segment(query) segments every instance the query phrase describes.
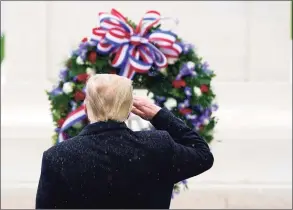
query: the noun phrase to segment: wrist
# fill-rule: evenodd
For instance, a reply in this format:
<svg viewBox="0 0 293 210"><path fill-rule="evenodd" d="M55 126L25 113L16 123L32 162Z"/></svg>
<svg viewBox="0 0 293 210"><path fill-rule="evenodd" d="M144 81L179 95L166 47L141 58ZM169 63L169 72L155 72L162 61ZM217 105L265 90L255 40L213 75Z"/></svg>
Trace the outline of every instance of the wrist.
<svg viewBox="0 0 293 210"><path fill-rule="evenodd" d="M159 113L162 108L158 106L156 106L155 108L154 106L153 113L150 120L151 120Z"/></svg>

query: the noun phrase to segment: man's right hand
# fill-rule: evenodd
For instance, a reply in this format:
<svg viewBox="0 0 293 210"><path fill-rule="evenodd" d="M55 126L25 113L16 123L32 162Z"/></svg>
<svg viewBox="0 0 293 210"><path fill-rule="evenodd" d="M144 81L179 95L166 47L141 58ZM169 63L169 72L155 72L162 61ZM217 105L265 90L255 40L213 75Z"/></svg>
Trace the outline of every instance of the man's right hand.
<svg viewBox="0 0 293 210"><path fill-rule="evenodd" d="M136 114L137 115L146 120L151 120L161 109L162 108L156 105L148 98L144 97L134 96L133 99L133 104L132 113Z"/></svg>

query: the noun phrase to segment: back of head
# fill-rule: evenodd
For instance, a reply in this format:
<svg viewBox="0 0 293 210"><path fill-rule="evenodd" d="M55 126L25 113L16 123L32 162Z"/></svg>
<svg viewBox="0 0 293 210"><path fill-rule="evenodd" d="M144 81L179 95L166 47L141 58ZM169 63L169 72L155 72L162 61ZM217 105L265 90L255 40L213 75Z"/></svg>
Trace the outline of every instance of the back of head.
<svg viewBox="0 0 293 210"><path fill-rule="evenodd" d="M86 87L86 95L85 102L86 104L88 117L91 122L104 121L113 120L117 121L122 122L126 120L131 110L133 101L132 90L133 92L132 81L125 77L120 76L113 74L98 74L89 78Z"/></svg>

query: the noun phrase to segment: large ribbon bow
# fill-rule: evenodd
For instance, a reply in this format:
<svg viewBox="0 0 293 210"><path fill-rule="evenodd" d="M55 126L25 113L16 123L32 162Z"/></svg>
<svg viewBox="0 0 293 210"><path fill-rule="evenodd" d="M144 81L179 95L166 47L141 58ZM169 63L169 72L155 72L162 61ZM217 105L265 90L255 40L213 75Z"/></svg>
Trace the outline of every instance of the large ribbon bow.
<svg viewBox="0 0 293 210"><path fill-rule="evenodd" d="M151 31L152 28L160 23L161 18L160 13L153 11L148 11L140 21L136 28L134 28L128 24L127 19L120 13L113 8L110 13L99 13L99 27L93 29L91 41L97 44L97 53L109 55L114 58L110 61L112 66L120 69L120 75L132 79L135 73L135 72L142 73L146 73L153 66L156 68L164 68L168 65L167 58L177 58L182 51L182 48L179 42L177 42L177 36L169 31L156 30Z"/></svg>
<svg viewBox="0 0 293 210"><path fill-rule="evenodd" d="M110 55L114 59L110 62L112 66L121 69L119 75L132 79L136 72L141 73L147 73L149 69L153 66L157 68L163 68L168 65L167 58L177 58L182 51L182 48L177 39L176 35L169 31L164 31L160 30L150 31L154 26L160 23L161 18L159 13L155 11L148 11L141 20L135 29L127 23L127 19L120 13L114 9L112 9L111 13L99 13L99 27L93 29L93 33L90 41L97 46L97 52L100 54ZM84 104L70 113L65 120L59 132L58 141L59 142L66 140L65 131L76 123L86 118L85 108Z"/></svg>

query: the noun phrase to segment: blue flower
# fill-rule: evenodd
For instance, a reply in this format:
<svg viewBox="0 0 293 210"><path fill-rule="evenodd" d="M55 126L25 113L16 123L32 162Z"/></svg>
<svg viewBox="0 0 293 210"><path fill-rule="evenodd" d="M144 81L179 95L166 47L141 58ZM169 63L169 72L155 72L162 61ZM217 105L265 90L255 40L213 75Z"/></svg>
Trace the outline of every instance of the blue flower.
<svg viewBox="0 0 293 210"><path fill-rule="evenodd" d="M180 70L178 76L177 74L176 80L178 80L185 76L196 76L196 72L194 70L194 66L193 68L189 68L187 64L184 64Z"/></svg>
<svg viewBox="0 0 293 210"><path fill-rule="evenodd" d="M61 95L63 92L61 88L57 87L58 88L55 88L49 93L54 96Z"/></svg>
<svg viewBox="0 0 293 210"><path fill-rule="evenodd" d="M191 88L189 87L185 87L184 91L187 97L190 97L192 95Z"/></svg>
<svg viewBox="0 0 293 210"><path fill-rule="evenodd" d="M184 102L179 103L178 106L180 109L189 107L190 105L190 103L188 99L185 99Z"/></svg>
<svg viewBox="0 0 293 210"><path fill-rule="evenodd" d="M187 180L183 180L182 182L185 186L187 184Z"/></svg>
<svg viewBox="0 0 293 210"><path fill-rule="evenodd" d="M217 111L219 107L218 106L217 104L213 104L211 108L213 112L214 111Z"/></svg>
<svg viewBox="0 0 293 210"><path fill-rule="evenodd" d="M212 72L209 68L209 64L206 62L205 61L202 65L202 69L204 73L208 75L212 74Z"/></svg>
<svg viewBox="0 0 293 210"><path fill-rule="evenodd" d="M77 107L77 103L74 101L70 101L71 109L73 112Z"/></svg>
<svg viewBox="0 0 293 210"><path fill-rule="evenodd" d="M154 99L156 104L159 105L164 104L162 103L166 102L167 98L166 100L166 97L162 96L155 96Z"/></svg>
<svg viewBox="0 0 293 210"><path fill-rule="evenodd" d="M189 43L185 44L184 43L183 49L183 53L186 54L190 52L191 50L195 48L196 47L192 44L187 44Z"/></svg>
<svg viewBox="0 0 293 210"><path fill-rule="evenodd" d="M68 75L68 69L66 68L64 69L63 69L60 71L59 76L60 80L64 82L66 79Z"/></svg>

